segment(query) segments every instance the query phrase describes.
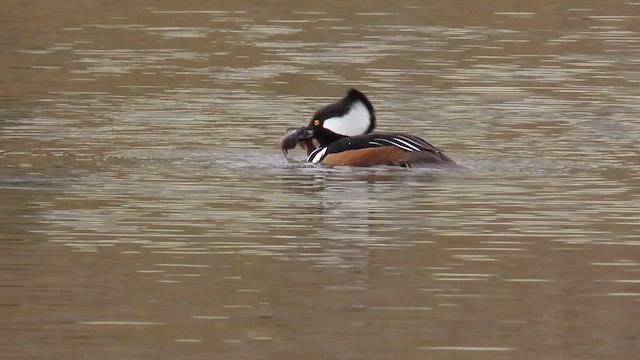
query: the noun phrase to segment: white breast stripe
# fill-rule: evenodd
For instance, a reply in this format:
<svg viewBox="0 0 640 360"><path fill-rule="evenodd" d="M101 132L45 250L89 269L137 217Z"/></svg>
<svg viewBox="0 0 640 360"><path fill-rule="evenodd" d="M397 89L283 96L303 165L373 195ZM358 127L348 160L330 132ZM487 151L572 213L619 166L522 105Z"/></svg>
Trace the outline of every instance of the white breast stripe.
<svg viewBox="0 0 640 360"><path fill-rule="evenodd" d="M307 159L308 162L317 163L319 163L323 158L327 150L327 147L324 147L317 149L312 152Z"/></svg>
<svg viewBox="0 0 640 360"><path fill-rule="evenodd" d="M326 129L331 131L334 133L347 136L353 136L365 134L371 124L371 115L365 104L360 101L357 101L352 104L348 112L344 115L340 117L335 117L329 118L324 121L322 126Z"/></svg>
<svg viewBox="0 0 640 360"><path fill-rule="evenodd" d="M411 152L415 151L415 150L400 143L397 143L391 140L382 138L377 138L374 140L381 141L388 143L392 145L400 148L407 151ZM394 140L396 140L395 138Z"/></svg>

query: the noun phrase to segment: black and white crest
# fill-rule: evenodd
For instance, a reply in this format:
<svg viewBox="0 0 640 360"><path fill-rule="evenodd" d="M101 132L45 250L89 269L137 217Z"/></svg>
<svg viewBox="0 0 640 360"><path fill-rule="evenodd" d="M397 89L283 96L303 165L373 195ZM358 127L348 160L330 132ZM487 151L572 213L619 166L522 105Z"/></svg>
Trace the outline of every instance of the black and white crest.
<svg viewBox="0 0 640 360"><path fill-rule="evenodd" d="M314 130L315 136L321 144L325 145L336 140L336 137L345 137L361 135L372 132L375 127L375 111L372 105L365 95L356 89L350 89L345 97L335 103L326 106L316 112L313 117L311 125Z"/></svg>

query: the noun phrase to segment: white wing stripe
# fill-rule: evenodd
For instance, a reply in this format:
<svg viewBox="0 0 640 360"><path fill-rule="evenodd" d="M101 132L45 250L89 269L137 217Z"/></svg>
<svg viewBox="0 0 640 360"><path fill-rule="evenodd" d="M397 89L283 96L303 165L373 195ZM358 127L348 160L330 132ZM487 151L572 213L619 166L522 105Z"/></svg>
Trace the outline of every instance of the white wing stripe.
<svg viewBox="0 0 640 360"><path fill-rule="evenodd" d="M403 140L398 137L399 138L394 138L395 141L402 143L414 149L414 151L420 151L420 148L413 145L408 142Z"/></svg>
<svg viewBox="0 0 640 360"><path fill-rule="evenodd" d="M415 151L415 150L400 143L393 142L392 140L381 138L376 138L375 140L379 141L383 141L392 145L400 148L407 151L411 152ZM396 140L395 138L394 140Z"/></svg>
<svg viewBox="0 0 640 360"><path fill-rule="evenodd" d="M405 140L415 145L419 148L421 149L425 146L416 141L409 138L405 136L398 136L398 138Z"/></svg>

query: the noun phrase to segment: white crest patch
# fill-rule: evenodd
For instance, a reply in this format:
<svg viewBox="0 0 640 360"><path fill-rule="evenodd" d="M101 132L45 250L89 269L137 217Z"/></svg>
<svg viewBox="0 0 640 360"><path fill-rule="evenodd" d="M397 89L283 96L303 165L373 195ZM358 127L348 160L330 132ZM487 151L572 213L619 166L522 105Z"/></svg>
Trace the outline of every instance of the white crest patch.
<svg viewBox="0 0 640 360"><path fill-rule="evenodd" d="M365 134L371 124L371 113L364 103L360 101L355 101L351 106L348 112L344 115L340 117L335 117L329 118L324 121L322 126L326 129L340 135L349 136L353 136Z"/></svg>

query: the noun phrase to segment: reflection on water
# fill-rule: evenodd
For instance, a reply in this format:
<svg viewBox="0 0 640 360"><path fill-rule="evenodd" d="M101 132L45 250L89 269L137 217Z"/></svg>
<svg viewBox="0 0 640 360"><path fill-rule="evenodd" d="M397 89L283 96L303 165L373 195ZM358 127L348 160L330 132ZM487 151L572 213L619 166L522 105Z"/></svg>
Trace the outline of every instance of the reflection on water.
<svg viewBox="0 0 640 360"><path fill-rule="evenodd" d="M11 358L49 357L79 359L93 352L102 358L143 357L200 358L423 359L468 358L633 359L638 352L640 283L638 155L640 8L636 2L603 5L596 1L530 4L457 2L299 3L284 1L268 4L199 1L104 4L68 0L46 9L30 4L0 4L2 64L0 68L0 198L0 288L0 349ZM460 172L387 168L365 169L321 169L302 162L287 163L276 148L285 128L306 123L317 108L340 96L351 85L365 91L377 107L380 129L410 131L427 138L469 168Z"/></svg>

